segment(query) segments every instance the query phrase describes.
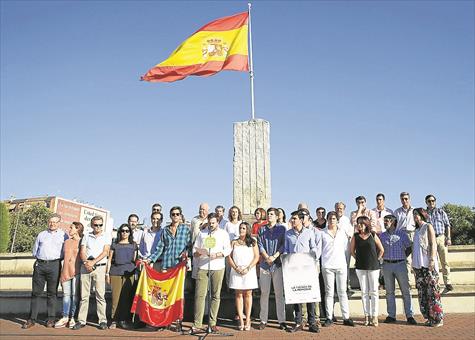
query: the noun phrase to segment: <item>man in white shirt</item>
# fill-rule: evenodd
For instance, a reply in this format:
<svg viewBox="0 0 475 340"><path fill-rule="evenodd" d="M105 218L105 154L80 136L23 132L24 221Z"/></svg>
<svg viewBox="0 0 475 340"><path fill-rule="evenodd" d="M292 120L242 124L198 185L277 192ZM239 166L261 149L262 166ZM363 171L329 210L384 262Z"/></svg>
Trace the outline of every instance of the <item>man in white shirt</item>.
<svg viewBox="0 0 475 340"><path fill-rule="evenodd" d="M107 329L106 305L105 294L105 284L107 257L110 249L111 241L111 237L105 234L103 231L104 222L102 216L94 216L91 220L92 233L84 235L81 242L80 257L83 264L81 267L81 297L78 321L72 329L76 330L86 326L86 321L88 313L90 290L91 282L95 287L95 293L97 309L97 313L99 321L99 329L103 330Z"/></svg>
<svg viewBox="0 0 475 340"><path fill-rule="evenodd" d="M208 203L204 202L199 205L199 211L198 215L194 217L191 221L192 242L194 242L199 233L203 226L203 225L207 223L207 218L206 218L209 212L209 207Z"/></svg>
<svg viewBox="0 0 475 340"><path fill-rule="evenodd" d="M219 227L224 230L226 223L229 221L224 218L225 209L222 205L218 205L215 209L215 213L217 214Z"/></svg>
<svg viewBox="0 0 475 340"><path fill-rule="evenodd" d="M350 286L350 262L351 258L350 245L350 241L353 236L354 232L354 228L350 221L350 219L346 216L344 214L346 206L343 202L336 202L335 205L335 210L338 222L338 227L342 229L347 237L348 243L347 248L345 251L345 256L347 264L347 294L351 297L354 293ZM328 226L328 221L327 224Z"/></svg>
<svg viewBox="0 0 475 340"><path fill-rule="evenodd" d="M143 230L138 227L139 219L138 215L136 214L130 214L128 218L128 224L133 234L133 239L136 244L140 244L140 240L142 239L143 231Z"/></svg>
<svg viewBox="0 0 475 340"><path fill-rule="evenodd" d="M393 215L393 210L389 209L390 208L385 207L385 195L382 193L378 193L376 196L376 207L372 210L375 212L377 220L376 225L376 231L378 235L385 231L384 222L384 217L389 215Z"/></svg>
<svg viewBox="0 0 475 340"><path fill-rule="evenodd" d="M396 230L402 229L406 231L412 243L415 229L415 223L413 213L414 208L411 207L410 194L406 192L402 192L400 195L400 198L402 206L394 211L394 215L396 216L397 220L397 225Z"/></svg>
<svg viewBox="0 0 475 340"><path fill-rule="evenodd" d="M155 212L151 214L151 227L144 230L143 233L142 238L139 245L139 257L143 259L150 257L152 253L156 248L158 242L159 242L162 229L161 230L161 225L163 218L163 214L159 212ZM155 268L155 264L159 263L157 260L154 264L155 270L160 270L159 268Z"/></svg>
<svg viewBox="0 0 475 340"><path fill-rule="evenodd" d="M357 230L357 218L361 216L367 216L370 220L371 226L371 230L372 232L376 232L376 228L377 220L376 215L374 211L367 208L366 205L366 198L363 196L359 196L355 198L355 201L357 205L357 210L351 212L351 222L354 229L353 230L355 233Z"/></svg>
<svg viewBox="0 0 475 340"><path fill-rule="evenodd" d="M211 293L210 315L209 314L211 330L214 333L218 332L217 324L217 316L220 304L220 295L225 269L225 257L231 253L231 248L229 236L227 232L219 227L218 218L217 214L212 213L207 216L208 222L208 227L201 231L197 237L193 247L193 254L196 260L195 263L198 269L195 292L194 322L189 334L193 335L201 332L202 322L205 306L205 300L208 289L208 280L211 280Z"/></svg>

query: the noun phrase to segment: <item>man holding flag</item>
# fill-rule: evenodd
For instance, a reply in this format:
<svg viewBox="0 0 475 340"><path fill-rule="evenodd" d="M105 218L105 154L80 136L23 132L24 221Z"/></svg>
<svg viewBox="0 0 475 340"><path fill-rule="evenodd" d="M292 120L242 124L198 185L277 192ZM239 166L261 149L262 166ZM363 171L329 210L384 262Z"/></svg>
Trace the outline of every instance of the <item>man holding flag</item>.
<svg viewBox="0 0 475 340"><path fill-rule="evenodd" d="M144 273L139 280L138 286L132 310L139 315L142 321L156 327L166 326L170 325L173 321L177 321L176 331L182 333L182 328L181 321L183 317L184 289L184 280L186 272L186 259L191 253L191 233L189 228L185 224L181 224L182 211L181 207L175 206L170 209L170 216L172 223L168 226L164 228L156 248L152 253L150 257L145 260L146 264ZM161 258L161 272L155 272L148 266L151 262L155 262Z"/></svg>

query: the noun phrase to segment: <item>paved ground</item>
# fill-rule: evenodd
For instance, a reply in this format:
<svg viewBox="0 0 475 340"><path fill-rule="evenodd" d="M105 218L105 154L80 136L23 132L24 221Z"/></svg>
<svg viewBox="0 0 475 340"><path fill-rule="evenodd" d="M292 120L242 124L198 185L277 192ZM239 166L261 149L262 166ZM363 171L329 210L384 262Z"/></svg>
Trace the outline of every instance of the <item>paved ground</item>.
<svg viewBox="0 0 475 340"><path fill-rule="evenodd" d="M230 339L250 339L255 338L276 340L281 339L319 338L324 339L396 339L400 340L407 339L475 339L475 314L448 314L445 319L443 327L432 328L421 325L415 326L409 326L402 322L391 324L380 323L379 328L362 326L362 319L355 319L358 325L354 328L343 326L340 322L329 328L323 328L320 334L309 333L305 331L292 334L280 331L275 324L270 324L265 330L261 331L254 329L250 331L236 331L229 321L223 320L220 327L220 332L227 333L220 336L210 335L206 338L224 338L227 334ZM33 328L26 330L20 329L24 319L19 317L9 317L1 316L0 321L0 339L10 339L21 340L32 339L36 340L73 339L77 340L110 339L124 339L128 338L139 339L153 338L202 340L204 337L192 336L182 336L170 331L157 332L146 329L130 331L120 329L101 331L96 328L94 323L84 328L76 331L65 329L50 329L38 324ZM186 329L191 324L185 323ZM417 321L422 322L420 316ZM384 319L380 317L380 322Z"/></svg>

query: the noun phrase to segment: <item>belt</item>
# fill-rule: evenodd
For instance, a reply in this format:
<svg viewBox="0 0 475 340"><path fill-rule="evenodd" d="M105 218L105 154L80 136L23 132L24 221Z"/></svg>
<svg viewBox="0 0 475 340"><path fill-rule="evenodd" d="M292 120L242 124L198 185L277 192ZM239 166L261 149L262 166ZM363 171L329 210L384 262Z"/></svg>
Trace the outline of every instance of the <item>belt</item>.
<svg viewBox="0 0 475 340"><path fill-rule="evenodd" d="M404 259L400 260L386 260L385 258L384 262L387 263L397 263L405 261Z"/></svg>
<svg viewBox="0 0 475 340"><path fill-rule="evenodd" d="M102 263L100 264L95 264L96 267L101 266L105 266L106 264L107 263Z"/></svg>
<svg viewBox="0 0 475 340"><path fill-rule="evenodd" d="M438 237L441 236L445 236L445 234L437 234L434 236Z"/></svg>
<svg viewBox="0 0 475 340"><path fill-rule="evenodd" d="M60 259L48 260L37 259L38 262L41 263L49 263L53 262L60 261Z"/></svg>

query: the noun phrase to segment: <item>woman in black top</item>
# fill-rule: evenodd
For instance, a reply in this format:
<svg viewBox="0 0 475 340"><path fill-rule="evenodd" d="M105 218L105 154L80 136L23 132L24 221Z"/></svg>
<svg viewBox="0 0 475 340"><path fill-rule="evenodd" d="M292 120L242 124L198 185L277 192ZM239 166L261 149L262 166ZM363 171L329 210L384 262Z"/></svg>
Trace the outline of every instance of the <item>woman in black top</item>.
<svg viewBox="0 0 475 340"><path fill-rule="evenodd" d="M112 245L109 253L108 262L106 269L106 282L110 284L112 289L112 322L109 328L114 329L117 321L119 327L126 329L130 328L131 315L130 311L134 295L134 287L135 261L137 257L138 246L133 240L133 234L128 224L122 224L117 231L117 237Z"/></svg>
<svg viewBox="0 0 475 340"><path fill-rule="evenodd" d="M351 241L351 252L356 261L356 271L360 284L363 306L365 317L365 325L378 326L378 308L379 298L378 294L379 262L383 255L384 249L378 237L375 233L370 232L371 228L370 218L364 216L357 217L357 233L355 233Z"/></svg>

